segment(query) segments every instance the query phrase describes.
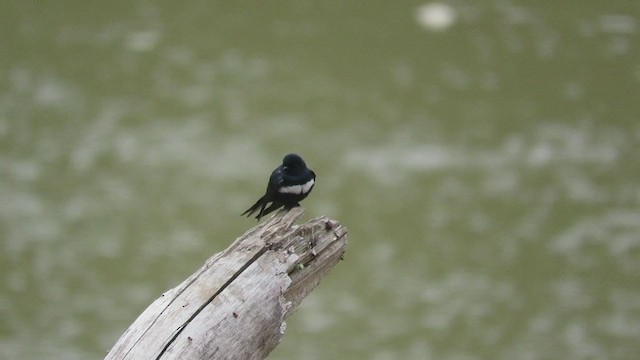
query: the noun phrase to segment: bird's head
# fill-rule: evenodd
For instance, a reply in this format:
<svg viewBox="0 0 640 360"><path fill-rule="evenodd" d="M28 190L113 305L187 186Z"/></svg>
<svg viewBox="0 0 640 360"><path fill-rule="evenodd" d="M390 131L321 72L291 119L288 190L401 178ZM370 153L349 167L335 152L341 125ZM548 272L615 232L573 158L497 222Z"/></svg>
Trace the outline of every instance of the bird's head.
<svg viewBox="0 0 640 360"><path fill-rule="evenodd" d="M286 170L290 170L294 171L304 169L306 168L306 165L304 161L299 155L292 153L287 155L283 158L283 168Z"/></svg>

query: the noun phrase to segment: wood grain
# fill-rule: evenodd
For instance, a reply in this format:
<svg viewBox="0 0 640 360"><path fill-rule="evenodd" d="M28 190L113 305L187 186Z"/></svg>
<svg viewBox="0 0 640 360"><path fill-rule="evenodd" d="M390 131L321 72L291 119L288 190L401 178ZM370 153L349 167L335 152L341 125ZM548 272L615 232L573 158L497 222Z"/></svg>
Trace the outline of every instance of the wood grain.
<svg viewBox="0 0 640 360"><path fill-rule="evenodd" d="M323 217L313 219L302 225L293 224L305 211L300 207L287 211L281 210L265 222L254 227L241 236L225 250L212 256L202 267L176 287L166 292L146 309L124 333L109 352L105 359L264 359L282 339L286 326L285 319L293 313L301 302L342 257L347 246L347 229L336 221Z"/></svg>

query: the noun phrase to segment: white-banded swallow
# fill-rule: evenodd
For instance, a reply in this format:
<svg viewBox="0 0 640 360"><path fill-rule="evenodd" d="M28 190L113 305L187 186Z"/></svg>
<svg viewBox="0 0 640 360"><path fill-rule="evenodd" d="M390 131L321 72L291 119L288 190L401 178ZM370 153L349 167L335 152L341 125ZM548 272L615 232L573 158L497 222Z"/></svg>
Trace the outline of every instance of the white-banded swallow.
<svg viewBox="0 0 640 360"><path fill-rule="evenodd" d="M283 158L282 165L278 166L271 174L267 187L266 192L255 204L245 211L242 215L252 216L257 211L256 219L260 220L264 216L282 207L288 209L299 206L299 202L306 198L313 188L315 184L316 175L312 170L307 167L303 159L299 155L291 153L287 155Z"/></svg>

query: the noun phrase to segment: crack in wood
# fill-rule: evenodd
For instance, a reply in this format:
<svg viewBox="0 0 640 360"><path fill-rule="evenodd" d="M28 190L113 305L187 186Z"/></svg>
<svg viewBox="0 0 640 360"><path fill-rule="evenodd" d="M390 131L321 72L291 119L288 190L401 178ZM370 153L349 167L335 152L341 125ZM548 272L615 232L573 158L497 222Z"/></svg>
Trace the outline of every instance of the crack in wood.
<svg viewBox="0 0 640 360"><path fill-rule="evenodd" d="M238 277L250 266L268 250L270 246L264 246L246 263L227 280L214 294L191 315L176 331L163 348L156 358L156 360L160 360L165 353L186 327L193 319L205 309L208 305Z"/></svg>
<svg viewBox="0 0 640 360"><path fill-rule="evenodd" d="M180 296L183 292L199 278L199 276L207 270L206 268L202 268L200 272L188 283L181 289L175 295L158 315L154 319L144 331L136 340L127 351L124 356L124 358L127 358L129 354L132 350L138 343L155 324L162 316L164 314L165 310L169 308Z"/></svg>
<svg viewBox="0 0 640 360"><path fill-rule="evenodd" d="M281 341L286 324L284 320L296 311L302 301L343 256L347 242L347 229L338 222L322 216L300 225L293 224L303 213L303 209L296 208L275 215L267 221L247 231L224 250L209 258L201 268L178 286L164 294L145 310L121 337L106 357L111 360L128 358L165 360L169 358L256 358L266 356ZM245 296L249 296L250 301L245 302ZM183 307L188 301L191 305Z"/></svg>

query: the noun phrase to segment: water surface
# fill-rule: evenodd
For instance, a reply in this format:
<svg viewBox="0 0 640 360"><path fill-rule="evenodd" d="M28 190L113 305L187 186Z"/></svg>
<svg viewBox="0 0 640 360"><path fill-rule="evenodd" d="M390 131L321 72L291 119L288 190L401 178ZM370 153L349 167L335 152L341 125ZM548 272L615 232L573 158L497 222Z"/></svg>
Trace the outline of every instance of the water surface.
<svg viewBox="0 0 640 360"><path fill-rule="evenodd" d="M10 359L99 359L149 303L197 269L208 258L256 223L237 216L261 194L269 173L287 152L299 152L318 175L317 187L304 204L307 218L326 214L348 225L351 241L345 258L302 305L289 322L285 338L271 359L634 359L640 351L640 163L640 116L639 8L627 1L538 4L506 1L407 2L391 5L387 2L214 3L203 1L169 4L116 1L97 5L78 1L39 4L11 1L1 4L0 117L0 357Z"/></svg>

